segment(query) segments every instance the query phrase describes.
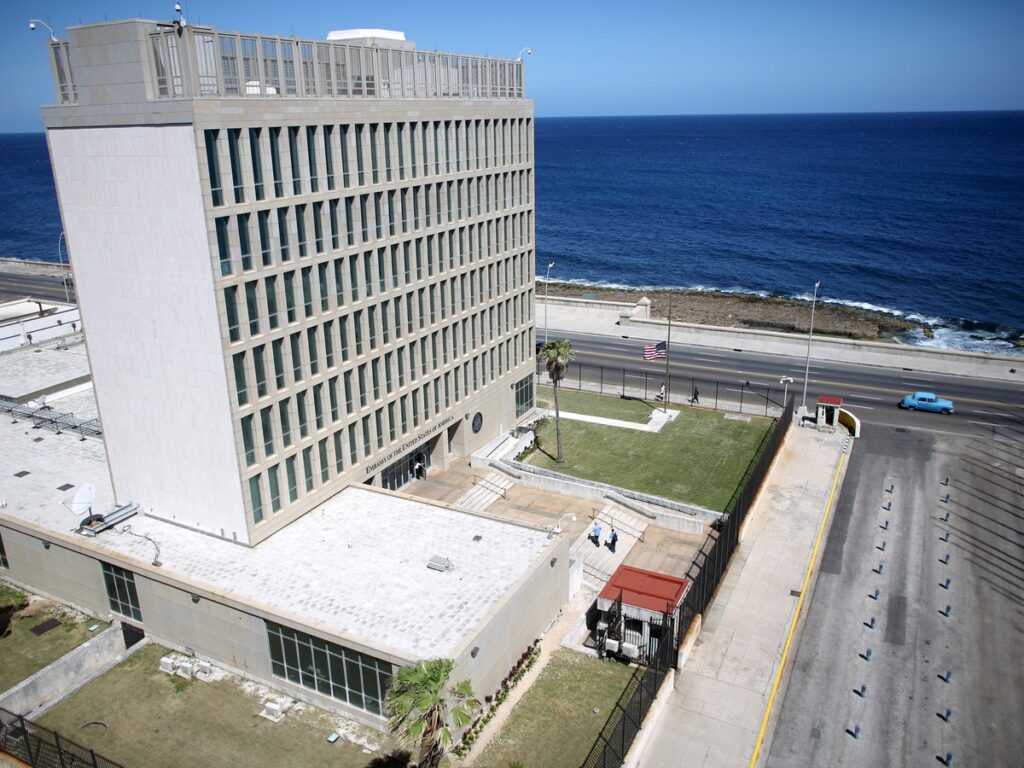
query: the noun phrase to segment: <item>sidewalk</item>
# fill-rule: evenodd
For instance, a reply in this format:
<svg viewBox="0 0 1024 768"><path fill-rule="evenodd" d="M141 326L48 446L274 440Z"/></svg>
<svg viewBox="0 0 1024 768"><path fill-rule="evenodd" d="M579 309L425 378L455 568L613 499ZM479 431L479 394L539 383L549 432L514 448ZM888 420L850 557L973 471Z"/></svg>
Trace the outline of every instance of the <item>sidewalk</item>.
<svg viewBox="0 0 1024 768"><path fill-rule="evenodd" d="M733 557L719 591L706 615L700 636L684 667L676 675L674 688L656 718L647 722L651 737L638 762L643 766L746 766L750 762L781 659L843 449L845 437L794 427L787 437L779 457L746 524L742 542ZM781 706L782 690L773 701L775 714ZM766 740L761 749L762 764L769 747Z"/></svg>

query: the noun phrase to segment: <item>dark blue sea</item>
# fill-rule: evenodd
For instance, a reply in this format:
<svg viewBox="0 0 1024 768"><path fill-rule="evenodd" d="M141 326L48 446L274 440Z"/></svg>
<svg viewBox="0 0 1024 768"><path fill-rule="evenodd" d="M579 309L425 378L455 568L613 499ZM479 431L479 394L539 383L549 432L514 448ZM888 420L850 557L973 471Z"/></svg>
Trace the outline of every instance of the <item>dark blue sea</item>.
<svg viewBox="0 0 1024 768"><path fill-rule="evenodd" d="M552 279L602 285L720 290L810 299L815 280L820 280L823 300L885 311L932 324L936 338L908 341L953 348L1006 353L1024 329L1024 112L921 114L543 118L536 121L537 272L542 277L550 260L555 262ZM0 255L55 262L61 226L43 134L7 134L0 137Z"/></svg>

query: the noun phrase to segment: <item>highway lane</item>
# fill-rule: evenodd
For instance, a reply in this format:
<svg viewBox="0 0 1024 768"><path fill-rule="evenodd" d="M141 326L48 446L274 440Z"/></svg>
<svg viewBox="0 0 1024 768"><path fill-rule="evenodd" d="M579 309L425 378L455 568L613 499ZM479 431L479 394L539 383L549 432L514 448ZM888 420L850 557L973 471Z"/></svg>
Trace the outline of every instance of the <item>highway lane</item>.
<svg viewBox="0 0 1024 768"><path fill-rule="evenodd" d="M996 426L1016 425L1024 429L1024 364L1022 368L1022 384L813 360L813 345L807 399L812 404L820 394L840 395L846 405L866 424L923 428L970 434L986 434ZM794 381L788 387L801 398L805 359L722 349L673 345L669 370L674 379L721 382L739 389L746 381L756 388L772 387L772 399L781 400L780 376L791 376ZM665 371L664 361L645 361L640 357L645 340L558 332L558 336L571 339L579 363L648 372L654 378ZM895 406L903 395L916 390L932 390L955 401L957 414L947 417L937 414L903 412Z"/></svg>
<svg viewBox="0 0 1024 768"><path fill-rule="evenodd" d="M27 297L64 302L65 298L65 290L59 276L52 275L25 274L10 272L0 272L0 301L5 301ZM71 297L74 302L74 293L72 288Z"/></svg>

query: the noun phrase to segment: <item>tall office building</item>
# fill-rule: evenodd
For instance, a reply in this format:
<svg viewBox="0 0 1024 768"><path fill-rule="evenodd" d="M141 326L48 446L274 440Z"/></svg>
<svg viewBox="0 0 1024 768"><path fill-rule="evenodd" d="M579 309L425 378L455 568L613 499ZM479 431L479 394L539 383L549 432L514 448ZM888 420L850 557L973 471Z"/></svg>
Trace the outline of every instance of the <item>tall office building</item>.
<svg viewBox="0 0 1024 768"><path fill-rule="evenodd" d="M354 482L401 489L416 468L444 467L452 456L466 456L521 421L533 406L534 337L533 104L524 98L523 62L419 51L399 33L376 30L339 31L320 41L223 32L182 22L127 20L68 28L67 40L50 42L57 104L43 108L44 120L80 304L114 491L119 502L136 501L147 514L244 544L255 544Z"/></svg>

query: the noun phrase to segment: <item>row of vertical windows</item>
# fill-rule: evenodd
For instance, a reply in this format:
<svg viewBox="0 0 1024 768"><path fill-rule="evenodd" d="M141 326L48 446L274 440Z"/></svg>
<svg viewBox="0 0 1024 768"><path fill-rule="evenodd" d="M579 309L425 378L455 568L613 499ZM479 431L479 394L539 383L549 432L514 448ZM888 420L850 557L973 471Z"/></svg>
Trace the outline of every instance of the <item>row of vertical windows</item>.
<svg viewBox="0 0 1024 768"><path fill-rule="evenodd" d="M394 669L390 663L299 631L266 621L272 674L293 683L375 714L382 714L382 703Z"/></svg>
<svg viewBox="0 0 1024 768"><path fill-rule="evenodd" d="M212 202L214 206L285 196L428 177L532 162L532 118L505 118L493 119L353 124L205 130L204 139ZM223 194L229 186L233 194Z"/></svg>
<svg viewBox="0 0 1024 768"><path fill-rule="evenodd" d="M430 354L437 354L436 339L421 339L407 348L379 357L312 387L261 407L257 413L241 417L243 450L248 466L280 457L280 461L248 478L249 497L255 523L321 486L405 436L528 359L532 350L528 330L511 339L485 350L465 362L442 372L425 365ZM397 397L388 397L405 384L407 373L409 382L421 380L423 384Z"/></svg>
<svg viewBox="0 0 1024 768"><path fill-rule="evenodd" d="M376 242L434 227L452 224L474 216L497 213L529 202L530 171L408 187L373 193L218 217L214 221L216 244L221 276L226 276L352 246ZM485 247L488 254L524 247L532 241L532 210L498 216L427 237L436 247L441 261L483 256Z"/></svg>
<svg viewBox="0 0 1024 768"><path fill-rule="evenodd" d="M411 378L415 379L416 348L421 348L420 362L425 376L427 369L437 370L487 344L519 331L532 317L532 290L526 291L463 318L447 322L446 301L441 301L438 309L436 286L407 294L405 302L399 297L305 328L231 355L237 405L241 407L284 390L292 390L295 385L320 379L321 375L346 366L352 360L375 368L382 363L389 384L397 369L398 386L404 386L405 361L408 356ZM408 347L400 345L381 356L379 352L404 336L439 322L443 324L439 329L410 340ZM527 359L516 353L516 363Z"/></svg>
<svg viewBox="0 0 1024 768"><path fill-rule="evenodd" d="M384 344L388 343L392 320L396 338L401 338L404 328L410 334L463 312L471 312L529 284L532 252L515 254L498 262L457 273L399 295L392 295L374 306L376 294L384 294L396 287L434 278L435 261L431 258L424 259L424 249L396 246L390 249L379 249L280 273L226 287L223 294L229 341L233 343L259 336L330 313L347 312L338 319L343 351L350 345L347 316L351 315L358 345L363 333L369 332L370 348L378 346L378 327ZM525 310L517 310L513 317L528 317ZM514 324L505 309L505 325ZM333 345L326 348L328 357L333 353Z"/></svg>
<svg viewBox="0 0 1024 768"><path fill-rule="evenodd" d="M9 563L5 549L3 541L2 536L0 536L0 568L9 569Z"/></svg>

